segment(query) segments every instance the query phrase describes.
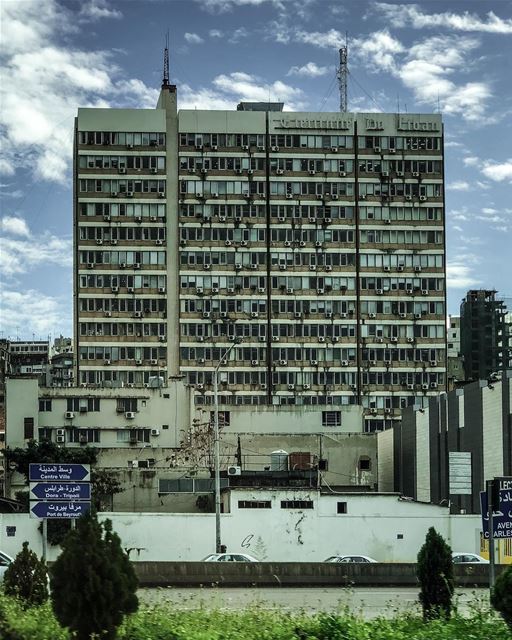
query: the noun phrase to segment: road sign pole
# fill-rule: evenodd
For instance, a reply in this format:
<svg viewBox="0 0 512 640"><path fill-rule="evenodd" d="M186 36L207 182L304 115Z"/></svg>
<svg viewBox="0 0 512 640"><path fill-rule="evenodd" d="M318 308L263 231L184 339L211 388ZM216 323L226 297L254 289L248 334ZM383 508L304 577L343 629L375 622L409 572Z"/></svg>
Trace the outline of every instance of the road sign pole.
<svg viewBox="0 0 512 640"><path fill-rule="evenodd" d="M493 498L493 481L489 480L487 483L487 497L488 511L489 533L489 587L492 592L495 582L495 555L494 532L493 511L494 507Z"/></svg>
<svg viewBox="0 0 512 640"><path fill-rule="evenodd" d="M42 522L42 558L45 563L46 563L47 557L47 520L45 517Z"/></svg>

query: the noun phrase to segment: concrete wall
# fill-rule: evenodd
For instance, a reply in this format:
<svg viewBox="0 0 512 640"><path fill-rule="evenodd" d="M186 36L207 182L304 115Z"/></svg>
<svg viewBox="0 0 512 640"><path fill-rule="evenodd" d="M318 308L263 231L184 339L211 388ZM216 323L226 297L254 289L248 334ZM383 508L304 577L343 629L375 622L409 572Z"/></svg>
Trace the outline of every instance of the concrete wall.
<svg viewBox="0 0 512 640"><path fill-rule="evenodd" d="M230 513L222 515L222 542L233 552L246 552L266 561L323 561L327 556L339 553L363 553L383 562L414 562L429 527L434 526L455 550L479 552L479 516L450 516L446 508L402 501L396 495L356 494L339 494L319 497L316 491L275 492L257 491L233 491ZM215 518L213 514L174 514L102 513L101 517L110 518L126 549L130 549L130 557L137 561L198 561L215 549ZM39 522L25 514L0 514L0 549L13 556L19 551L24 540L28 540L37 553L41 554L41 537L37 529ZM281 508L281 499L313 499L314 510ZM238 509L238 500L271 499L272 509ZM337 514L337 504L340 500L347 503L347 514ZM6 537L6 526L16 526L15 537ZM50 546L49 559L54 559L59 551Z"/></svg>
<svg viewBox="0 0 512 640"><path fill-rule="evenodd" d="M392 428L377 434L378 471L378 490L382 492L389 492L394 491L394 467L393 430Z"/></svg>

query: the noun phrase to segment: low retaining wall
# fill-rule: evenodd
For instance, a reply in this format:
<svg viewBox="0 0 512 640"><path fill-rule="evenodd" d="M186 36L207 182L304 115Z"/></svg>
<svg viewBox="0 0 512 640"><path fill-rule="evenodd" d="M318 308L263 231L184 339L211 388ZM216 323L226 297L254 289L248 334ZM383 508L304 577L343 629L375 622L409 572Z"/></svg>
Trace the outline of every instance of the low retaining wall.
<svg viewBox="0 0 512 640"><path fill-rule="evenodd" d="M141 587L160 586L224 586L228 587L275 586L297 587L310 586L417 586L416 564L410 563L343 564L327 563L274 563L270 562L252 563L158 562L133 562ZM456 565L454 569L457 587L489 586L488 565ZM497 575L507 567L499 566L496 570Z"/></svg>

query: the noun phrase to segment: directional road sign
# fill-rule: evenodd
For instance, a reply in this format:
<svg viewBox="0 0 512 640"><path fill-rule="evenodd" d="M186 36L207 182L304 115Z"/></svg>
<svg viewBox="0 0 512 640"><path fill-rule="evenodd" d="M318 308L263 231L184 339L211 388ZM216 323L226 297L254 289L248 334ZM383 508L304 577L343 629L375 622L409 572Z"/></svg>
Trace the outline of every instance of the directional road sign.
<svg viewBox="0 0 512 640"><path fill-rule="evenodd" d="M31 463L29 466L29 481L36 481L85 482L90 481L90 464L76 464L72 463L68 464L38 463Z"/></svg>
<svg viewBox="0 0 512 640"><path fill-rule="evenodd" d="M50 482L41 482L39 483L30 483L30 499L69 501L82 500L91 500L91 487L90 483Z"/></svg>
<svg viewBox="0 0 512 640"><path fill-rule="evenodd" d="M493 537L499 539L508 538L512 538L512 490L510 491L500 491L499 495L500 499L499 505L493 505ZM480 492L480 498L482 518L482 528L485 538L489 539L489 520L487 494L486 492Z"/></svg>
<svg viewBox="0 0 512 640"><path fill-rule="evenodd" d="M62 518L77 518L86 513L90 510L91 504L90 502L61 502L50 501L46 502L31 502L30 517L39 518L55 519Z"/></svg>

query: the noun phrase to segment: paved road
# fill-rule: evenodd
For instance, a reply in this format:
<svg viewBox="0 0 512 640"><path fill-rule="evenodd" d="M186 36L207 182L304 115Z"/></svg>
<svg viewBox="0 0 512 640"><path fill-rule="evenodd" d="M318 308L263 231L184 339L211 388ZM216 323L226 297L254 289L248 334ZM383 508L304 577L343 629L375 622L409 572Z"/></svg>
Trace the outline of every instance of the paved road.
<svg viewBox="0 0 512 640"><path fill-rule="evenodd" d="M418 610L418 590L414 588L321 588L221 588L177 588L169 587L155 589L141 589L138 594L142 602L149 604L168 602L173 608L192 609L201 607L215 609L241 610L253 605L267 609L279 608L284 611L297 612L301 610L308 613L340 611L347 606L350 611L367 618L379 616L392 616L399 612ZM488 589L457 589L456 598L461 613L467 612L470 606L478 602L484 605L488 604Z"/></svg>

